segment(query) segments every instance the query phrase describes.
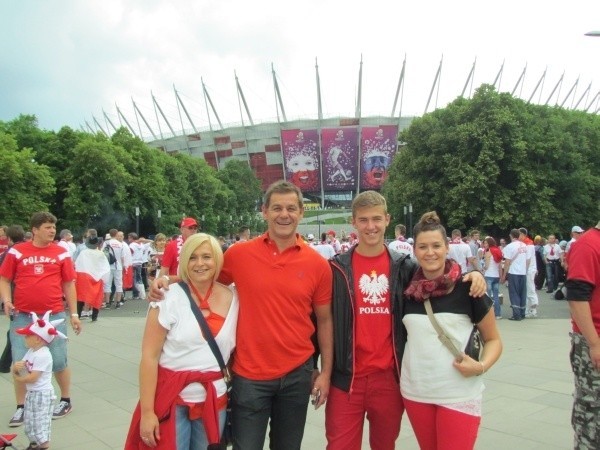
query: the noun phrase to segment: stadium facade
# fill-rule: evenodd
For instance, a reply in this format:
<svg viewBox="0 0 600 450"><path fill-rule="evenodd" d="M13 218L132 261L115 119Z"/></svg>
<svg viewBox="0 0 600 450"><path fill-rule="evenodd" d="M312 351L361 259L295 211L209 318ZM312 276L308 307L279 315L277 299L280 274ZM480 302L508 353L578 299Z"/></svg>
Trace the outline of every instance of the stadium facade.
<svg viewBox="0 0 600 450"><path fill-rule="evenodd" d="M277 108L277 121L255 124L236 75L236 82L240 112L245 111L247 124L238 125L224 127L203 82L204 101L209 119L209 129L198 130L176 90L174 88L179 118L183 129L183 116L193 128L176 133L153 94L152 99L160 134L156 134L138 107L133 103L139 134L116 106L119 122L128 127L133 134L145 140L147 144L168 153L184 153L201 158L218 171L231 159L246 161L261 181L263 190L275 180L286 179L298 185L315 206L347 205L357 192L369 189L379 190L386 178L392 159L401 146L398 137L399 133L410 125L414 117L409 116L401 117L404 86L405 60L399 77L391 115L362 117L361 100L362 60L360 66L354 116L324 118L322 114L318 66L316 65L318 108L317 118L288 120L280 93L276 75L273 69L273 82ZM577 109L581 103L585 111L596 109L600 100L600 92L589 102L591 83L572 109ZM433 95L438 87L443 65L441 60L425 108L427 113ZM475 61L459 96L464 96L468 86L472 91ZM538 92L541 100L545 70L527 101L531 101ZM525 66L511 93L521 92L527 66ZM569 98L574 103L578 79L559 106L564 106ZM551 102L563 82L563 74L545 103ZM140 117L152 135L149 139L142 136ZM171 133L163 134L160 126L159 113ZM494 88L501 78L504 67L503 63L493 83ZM107 126L116 129L109 117L104 113ZM94 118L95 127L104 132L99 122ZM211 110L215 124L210 122ZM94 131L86 121L87 129ZM556 106L560 102L556 96Z"/></svg>

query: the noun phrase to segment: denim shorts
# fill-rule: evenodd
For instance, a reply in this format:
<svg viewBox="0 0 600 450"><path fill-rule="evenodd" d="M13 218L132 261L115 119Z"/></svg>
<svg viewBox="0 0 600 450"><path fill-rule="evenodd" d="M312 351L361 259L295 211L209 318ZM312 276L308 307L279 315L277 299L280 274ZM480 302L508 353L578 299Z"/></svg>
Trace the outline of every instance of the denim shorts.
<svg viewBox="0 0 600 450"><path fill-rule="evenodd" d="M10 332L10 336L12 351L12 356L13 362L22 360L28 349L25 345L25 341L24 336L16 333L16 329L26 327L32 323L31 315L29 313L19 312L14 315L14 320L11 321ZM53 372L62 372L67 366L67 345L66 340L57 336L48 346L53 359ZM50 320L66 319L61 323L56 326L57 330L67 335L67 324L65 323L68 318L64 311L50 316Z"/></svg>

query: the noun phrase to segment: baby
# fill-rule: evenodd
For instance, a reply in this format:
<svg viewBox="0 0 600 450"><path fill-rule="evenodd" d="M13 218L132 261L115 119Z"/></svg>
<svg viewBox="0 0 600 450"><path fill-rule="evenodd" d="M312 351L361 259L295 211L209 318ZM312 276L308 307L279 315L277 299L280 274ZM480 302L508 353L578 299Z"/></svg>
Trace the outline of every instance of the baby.
<svg viewBox="0 0 600 450"><path fill-rule="evenodd" d="M48 449L50 445L51 425L55 396L51 380L52 376L52 356L47 346L56 336L66 339L65 335L55 329L55 325L61 323L64 319L49 321L51 310L44 314L43 318L39 319L36 313L32 313L32 323L28 327L16 329L17 334L24 335L26 347L29 349L21 361L15 362L13 366L13 377L17 380L26 384L27 393L25 399L24 418L25 432L31 444L25 450L42 449Z"/></svg>

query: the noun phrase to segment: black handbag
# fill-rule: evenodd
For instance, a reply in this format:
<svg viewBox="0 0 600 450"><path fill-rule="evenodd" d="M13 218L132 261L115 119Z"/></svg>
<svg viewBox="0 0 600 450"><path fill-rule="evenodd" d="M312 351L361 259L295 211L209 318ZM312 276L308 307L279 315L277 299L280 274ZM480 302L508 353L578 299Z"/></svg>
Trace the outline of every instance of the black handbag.
<svg viewBox="0 0 600 450"><path fill-rule="evenodd" d="M195 301L193 299L187 283L179 281L179 285L184 291L188 297L192 311L196 318L201 329L203 335L217 360L223 374L224 380L227 386L227 394L228 400L226 410L226 416L224 429L221 438L220 444L214 445L209 444L207 450L218 450L225 449L233 444L232 437L231 408L231 398L230 394L231 388L231 377L228 369L224 362L223 357L203 315Z"/></svg>
<svg viewBox="0 0 600 450"><path fill-rule="evenodd" d="M462 360L462 353L453 342L446 334L435 318L431 306L430 300L425 300L424 304L428 317L436 331L439 339L442 343L452 353L455 358ZM483 352L484 341L477 327L474 325L465 348L464 353L479 362Z"/></svg>

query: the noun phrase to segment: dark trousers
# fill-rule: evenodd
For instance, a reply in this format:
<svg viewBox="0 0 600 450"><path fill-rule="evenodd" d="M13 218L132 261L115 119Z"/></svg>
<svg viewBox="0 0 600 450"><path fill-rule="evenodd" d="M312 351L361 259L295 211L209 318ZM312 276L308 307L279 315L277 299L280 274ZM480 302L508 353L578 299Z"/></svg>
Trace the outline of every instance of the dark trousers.
<svg viewBox="0 0 600 450"><path fill-rule="evenodd" d="M526 275L518 275L509 273L507 278L508 280L508 287L510 300L514 318L522 319L525 317L525 313L527 296L527 282Z"/></svg>
<svg viewBox="0 0 600 450"><path fill-rule="evenodd" d="M232 412L233 446L234 450L263 450L267 426L270 421L270 450L300 450L306 419L308 403L311 387L311 379L314 365L311 358L298 368L279 378L271 380L252 380L236 375L233 378L231 398L232 402Z"/></svg>
<svg viewBox="0 0 600 450"><path fill-rule="evenodd" d="M549 261L546 265L546 269L547 291L551 292L557 289L559 280L559 273L560 261Z"/></svg>

